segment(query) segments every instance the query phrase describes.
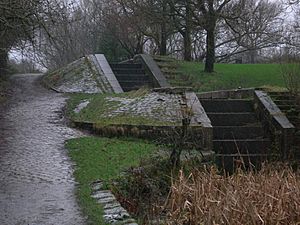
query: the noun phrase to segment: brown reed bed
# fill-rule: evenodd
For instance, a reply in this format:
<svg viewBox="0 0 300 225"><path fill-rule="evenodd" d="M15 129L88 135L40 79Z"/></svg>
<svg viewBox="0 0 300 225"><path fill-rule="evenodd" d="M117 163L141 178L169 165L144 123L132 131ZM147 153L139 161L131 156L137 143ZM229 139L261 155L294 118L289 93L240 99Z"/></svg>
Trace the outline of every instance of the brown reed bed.
<svg viewBox="0 0 300 225"><path fill-rule="evenodd" d="M258 172L251 171L247 172L239 171L232 175L228 176L222 176L213 168L203 171L196 170L187 177L182 171L179 175L178 180L173 181L169 198L167 202L166 211L168 212L167 219L167 224L172 225L206 225L227 224L234 225L239 224L243 225L264 224L269 225L274 224L278 225L295 224L300 224L300 175L285 166L276 167L270 166L265 166Z"/></svg>

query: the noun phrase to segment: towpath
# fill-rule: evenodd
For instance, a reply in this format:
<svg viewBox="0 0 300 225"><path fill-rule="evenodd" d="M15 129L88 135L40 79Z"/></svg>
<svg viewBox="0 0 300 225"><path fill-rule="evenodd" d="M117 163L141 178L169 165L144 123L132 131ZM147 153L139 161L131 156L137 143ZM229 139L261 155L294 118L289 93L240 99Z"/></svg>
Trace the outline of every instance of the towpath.
<svg viewBox="0 0 300 225"><path fill-rule="evenodd" d="M0 107L0 225L81 225L86 222L81 213L75 198L75 183L72 173L72 164L68 157L64 148L64 141L70 138L77 137L82 134L69 128L65 125L61 110L65 103L66 98L62 95L48 90L41 86L39 82L41 75L25 74L12 76L12 81L13 87L12 94L5 106Z"/></svg>

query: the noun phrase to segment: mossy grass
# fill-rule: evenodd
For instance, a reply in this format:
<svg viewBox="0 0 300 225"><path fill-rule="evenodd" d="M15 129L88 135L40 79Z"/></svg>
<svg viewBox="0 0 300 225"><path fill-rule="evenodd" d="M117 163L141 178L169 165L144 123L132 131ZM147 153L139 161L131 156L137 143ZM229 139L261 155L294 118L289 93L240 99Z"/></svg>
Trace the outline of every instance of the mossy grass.
<svg viewBox="0 0 300 225"><path fill-rule="evenodd" d="M109 184L111 179L115 179L127 168L138 165L142 159L156 152L158 147L153 144L144 141L133 139L114 139L91 137L82 137L84 138L72 139L65 143L71 158L76 164L74 174L76 180L79 184L77 190L78 199L84 214L88 217L88 224L97 225L104 224L103 217L103 209L95 200L91 198L91 189L90 184L97 180L101 180Z"/></svg>
<svg viewBox="0 0 300 225"><path fill-rule="evenodd" d="M112 125L145 125L158 126L177 125L172 122L164 121L143 116L138 116L128 112L121 113L115 116L108 117L106 116L124 104L119 101L112 98L132 99L136 102L150 92L146 89L140 89L140 90L119 94L69 94L69 99L67 105L67 114L69 118L73 121L88 122L94 123L99 127L103 126ZM74 110L80 103L80 102L87 100L90 102L86 108L82 109L79 113L75 113ZM163 108L160 110L164 110Z"/></svg>

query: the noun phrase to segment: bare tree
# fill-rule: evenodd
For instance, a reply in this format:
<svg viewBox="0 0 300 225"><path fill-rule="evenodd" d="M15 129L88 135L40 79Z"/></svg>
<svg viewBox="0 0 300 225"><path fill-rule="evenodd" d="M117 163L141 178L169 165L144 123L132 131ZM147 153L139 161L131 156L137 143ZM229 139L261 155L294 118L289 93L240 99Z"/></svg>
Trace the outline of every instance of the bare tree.
<svg viewBox="0 0 300 225"><path fill-rule="evenodd" d="M41 1L37 0L1 0L0 5L0 76L5 72L7 65L8 53L12 47L19 43L20 41L32 39L34 34L34 29L37 23L37 15L40 4L41 6Z"/></svg>

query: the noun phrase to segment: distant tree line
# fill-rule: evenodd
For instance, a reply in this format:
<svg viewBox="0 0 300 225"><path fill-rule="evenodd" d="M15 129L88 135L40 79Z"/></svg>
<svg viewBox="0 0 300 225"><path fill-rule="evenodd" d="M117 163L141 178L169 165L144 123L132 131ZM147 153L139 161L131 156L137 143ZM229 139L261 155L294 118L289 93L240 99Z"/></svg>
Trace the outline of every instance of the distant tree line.
<svg viewBox="0 0 300 225"><path fill-rule="evenodd" d="M4 68L9 50L13 47L26 47L28 54L46 68L53 69L64 65L84 55L92 53L104 53L112 62L130 58L136 54L143 53L167 55L182 59L205 62L205 72L214 72L214 62L241 62L254 63L281 57L288 54L298 55L300 49L299 30L300 13L299 6L299 1L289 0L285 2L262 0L79 0L49 0L45 1L33 0L3 0L0 4L0 67ZM293 17L286 15L287 7L293 7Z"/></svg>

